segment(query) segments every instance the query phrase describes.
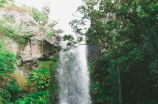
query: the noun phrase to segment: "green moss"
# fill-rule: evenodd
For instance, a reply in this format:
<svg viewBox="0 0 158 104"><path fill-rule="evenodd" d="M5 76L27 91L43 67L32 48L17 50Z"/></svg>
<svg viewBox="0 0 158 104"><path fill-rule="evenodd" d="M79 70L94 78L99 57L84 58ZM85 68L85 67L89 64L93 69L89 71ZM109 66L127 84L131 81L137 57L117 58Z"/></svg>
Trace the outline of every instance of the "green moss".
<svg viewBox="0 0 158 104"><path fill-rule="evenodd" d="M0 35L6 37L8 37L16 41L21 47L26 45L27 44L30 37L29 37L28 33L24 32L23 33L19 27L19 29L15 29L13 26L8 24L7 22L10 22L6 20L0 20ZM20 34L25 34L22 36L20 36ZM17 30L19 31L14 31Z"/></svg>
<svg viewBox="0 0 158 104"><path fill-rule="evenodd" d="M53 30L52 32L51 30L46 37L48 39L50 39L54 34Z"/></svg>

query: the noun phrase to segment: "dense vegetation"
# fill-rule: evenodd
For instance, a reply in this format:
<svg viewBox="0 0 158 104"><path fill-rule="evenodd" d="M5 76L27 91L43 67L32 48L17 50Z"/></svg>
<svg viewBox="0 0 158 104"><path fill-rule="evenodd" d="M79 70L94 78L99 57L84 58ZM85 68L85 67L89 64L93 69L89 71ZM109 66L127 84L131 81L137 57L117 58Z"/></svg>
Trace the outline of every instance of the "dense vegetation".
<svg viewBox="0 0 158 104"><path fill-rule="evenodd" d="M0 104L48 104L57 102L57 98L56 98L58 90L57 85L57 81L55 77L56 72L56 68L58 64L58 59L57 55L53 58L50 60L44 61L40 61L38 69L33 69L32 67L25 70L25 73L27 73L27 77L25 77L20 73L16 71L17 56L12 52L8 50L7 50L6 46L9 44L12 44L12 41L3 41L3 38L11 39L17 42L21 47L21 48L25 46L28 42L30 38L29 34L22 31L21 31L20 27L15 29L11 24L8 24L8 22L12 23L11 18L7 17L6 16L5 20L0 20L0 39L1 37L0 44ZM7 4L7 8L20 11L21 12L28 12L33 15L34 19L39 23L41 27L44 27L46 24L50 26L54 26L57 22L52 21L54 22L49 21L49 18L47 18L49 12L45 12L50 8L46 7L43 7L43 12L42 12L38 10L33 7L28 7L24 6L22 7L18 7L14 5L14 0L1 0L0 3L0 7L4 8ZM55 33L51 32L47 35L47 38L49 38ZM23 32L24 36L19 36L19 34L22 34ZM28 62L29 65L32 62ZM22 67L24 66L19 66Z"/></svg>
<svg viewBox="0 0 158 104"><path fill-rule="evenodd" d="M0 71L0 95L0 103L5 104L13 104L11 103L20 104L31 104L29 103L36 104L34 103L41 104L48 104L57 102L57 98L56 97L58 93L57 82L56 78L55 78L57 63L57 57L54 57L52 60L43 62L39 68L40 69L34 70L36 69L32 70L28 69L29 73L29 78L26 78L19 73L15 72L14 73L15 67L13 67L16 61L16 58L14 54L9 52L4 53L6 54L1 53L3 54L0 53L0 63L1 61L0 69L3 71ZM10 65L7 64L10 62ZM9 56L11 57L6 57Z"/></svg>
<svg viewBox="0 0 158 104"><path fill-rule="evenodd" d="M91 93L93 104L157 104L158 102L157 96L158 96L158 50L158 4L157 0L88 0L83 0L84 4L78 7L77 11L81 13L82 17L78 20L76 19L70 22L72 27L76 33L81 35L85 35L87 44L92 45L96 44L101 51L100 55L97 59L93 60L89 63L89 67L91 80ZM16 67L15 66L17 58L13 53L5 49L5 45L3 41L0 41L0 104L31 104L50 104L50 103L54 104L58 101L56 97L58 93L57 81L55 77L56 71L56 67L58 63L58 58L54 57L52 60L46 61L40 63L40 67L36 70L31 68L27 70L29 78L26 78L19 73L15 72ZM42 26L46 24L53 26L57 23L48 21L49 8L47 6L42 12L30 6L29 9L32 13L35 20ZM1 23L5 24L10 19L6 19L6 21L0 21L0 37L6 36L15 40L19 43L25 44L29 40L29 36L18 38L17 34L13 31L5 27ZM62 38L65 40L69 40L67 46L73 46L80 43L83 39L82 37L78 37L77 41L74 41L74 38L70 35L66 35ZM0 7L3 7L3 4L11 2L11 4L15 4L13 0L0 0ZM84 34L81 27L83 27L90 22L90 26ZM47 37L48 38L54 34L53 32L50 32Z"/></svg>
<svg viewBox="0 0 158 104"><path fill-rule="evenodd" d="M122 102L122 104L157 104L158 102L157 95L158 97L158 82L157 84L158 76L158 59L158 10L158 4L157 0L95 0L84 0L84 5L82 5L76 10L82 14L82 18L71 21L70 23L75 32L82 35L85 35L86 37L87 44L93 44L97 45L102 50L101 54L97 59L90 62L91 85L91 89L92 99L95 104L118 104ZM83 33L81 27L85 26L89 20L91 24L86 33ZM64 39L69 39L71 40L68 45L74 44L71 36L67 35Z"/></svg>
<svg viewBox="0 0 158 104"><path fill-rule="evenodd" d="M27 80L29 80L28 85L29 83L29 88L27 94L26 92L27 96L23 96L22 100L21 98L16 101L16 104L31 104L29 103L36 104L34 103L41 104L51 104L57 102L57 98L56 98L58 93L57 82L56 78L55 78L57 63L58 60L57 57L54 57L52 60L43 62L39 68L40 69L34 70L33 69L30 73L29 79Z"/></svg>

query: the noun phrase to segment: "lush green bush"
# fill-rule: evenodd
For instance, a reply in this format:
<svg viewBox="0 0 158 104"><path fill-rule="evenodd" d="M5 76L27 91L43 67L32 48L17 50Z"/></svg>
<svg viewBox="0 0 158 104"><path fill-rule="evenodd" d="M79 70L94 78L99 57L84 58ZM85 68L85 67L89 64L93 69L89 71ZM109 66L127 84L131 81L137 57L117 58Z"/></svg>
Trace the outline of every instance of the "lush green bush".
<svg viewBox="0 0 158 104"><path fill-rule="evenodd" d="M5 89L10 93L11 97L11 101L15 101L18 97L18 95L22 90L18 85L16 82L17 81L13 78L12 77L9 83L6 83Z"/></svg>
<svg viewBox="0 0 158 104"><path fill-rule="evenodd" d="M0 8L2 5L1 4L9 3L8 2L8 0L1 0L0 3Z"/></svg>
<svg viewBox="0 0 158 104"><path fill-rule="evenodd" d="M28 95L27 97L23 97L23 99L18 99L15 104L50 104L49 99L50 96L48 92L44 91L39 91L41 92L36 92Z"/></svg>
<svg viewBox="0 0 158 104"><path fill-rule="evenodd" d="M4 72L2 73L6 72L4 73L10 73L14 72L15 68L15 66L14 66L16 62L16 57L13 53L9 51L4 49L2 42L0 42L0 73Z"/></svg>
<svg viewBox="0 0 158 104"><path fill-rule="evenodd" d="M3 104L12 104L10 101L11 97L10 93L5 89L0 89L0 104L2 103Z"/></svg>
<svg viewBox="0 0 158 104"><path fill-rule="evenodd" d="M7 82L9 76L8 73L13 73L15 69L16 57L13 53L7 50L5 50L3 46L4 45L0 40L0 80L2 89L1 87L0 90L0 103L7 104L13 104L9 101L11 100L11 96L12 96L8 90L9 89L5 89L2 87L8 86L4 84ZM9 83L8 84L9 86Z"/></svg>
<svg viewBox="0 0 158 104"><path fill-rule="evenodd" d="M51 76L50 72L51 73L52 70L54 75L53 76L55 75L56 71L57 62L57 58L55 56L52 60L43 62L39 68L38 70L35 70L31 72L30 77L30 78L32 82L36 82L36 84L40 90L45 90L49 88L50 86ZM54 76L53 78L55 78Z"/></svg>
<svg viewBox="0 0 158 104"><path fill-rule="evenodd" d="M31 76L31 81L35 81L36 82L39 89L41 89L46 90L50 85L50 71L49 70L41 69L36 70L38 71L34 71L30 74Z"/></svg>
<svg viewBox="0 0 158 104"><path fill-rule="evenodd" d="M28 80L27 79L29 78L27 78L22 75L20 74L22 73L15 72L11 74L8 76L13 77L16 81L16 82L18 85L22 90L22 92L28 92L29 88L27 87L29 87Z"/></svg>
<svg viewBox="0 0 158 104"><path fill-rule="evenodd" d="M33 7L28 7L29 10L32 11L33 15L33 17L39 24L44 25L48 23L48 18L45 18L47 17L43 14L45 13L43 13L37 9Z"/></svg>
<svg viewBox="0 0 158 104"><path fill-rule="evenodd" d="M18 95L22 90L17 84L15 79L13 78L12 77L9 81L9 82L6 83L5 88L1 89L0 87L0 103L7 104L12 104L12 102L14 102L18 97Z"/></svg>

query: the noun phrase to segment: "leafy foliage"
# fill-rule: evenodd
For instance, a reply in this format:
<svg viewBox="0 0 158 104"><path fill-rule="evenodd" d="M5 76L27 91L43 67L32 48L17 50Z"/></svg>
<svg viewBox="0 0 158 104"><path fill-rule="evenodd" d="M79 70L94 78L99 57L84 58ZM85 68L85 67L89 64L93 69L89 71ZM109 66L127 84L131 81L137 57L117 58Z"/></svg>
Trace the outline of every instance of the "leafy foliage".
<svg viewBox="0 0 158 104"><path fill-rule="evenodd" d="M24 77L24 76L17 72L13 72L15 73L10 74L10 77L13 77L16 81L16 82L18 85L22 90L22 92L28 92L29 89L28 88L29 85L28 84L27 78Z"/></svg>
<svg viewBox="0 0 158 104"><path fill-rule="evenodd" d="M3 46L2 42L0 42L0 73L5 73L3 72L7 73L11 73L14 72L15 68L14 64L16 63L16 59L15 55L7 50L5 50L2 48Z"/></svg>
<svg viewBox="0 0 158 104"><path fill-rule="evenodd" d="M53 60L44 62L41 66L37 71L32 71L32 73L30 75L31 81L37 81L37 85L39 89L44 90L46 90L49 86L50 88L50 82L51 78L50 71L53 71L54 75L56 71L56 65L55 61L57 61L56 58L56 56Z"/></svg>
<svg viewBox="0 0 158 104"><path fill-rule="evenodd" d="M15 104L31 104L29 103L34 104L50 104L49 99L48 101L49 95L49 93L45 91L41 91L39 92L33 93L28 95L27 97L23 97L23 99L18 99Z"/></svg>
<svg viewBox="0 0 158 104"><path fill-rule="evenodd" d="M70 22L71 25L75 32L82 35L86 35L88 44L95 44L99 46L103 50L101 56L90 64L91 79L92 83L91 86L92 90L92 99L95 104L109 104L120 103L122 98L122 104L154 104L158 103L158 101L156 97L158 93L157 86L158 75L157 72L157 62L158 54L157 56L158 49L157 39L158 30L157 32L158 25L158 21L157 17L158 11L158 2L155 0L121 0L121 2L118 0L113 1L111 0L95 0L84 0L85 5L81 6L76 10L82 14L81 20L74 20ZM85 26L87 21L90 21L91 24L86 33L84 34L81 27ZM121 82L121 91L119 85L120 80ZM119 79L119 70L121 74Z"/></svg>
<svg viewBox="0 0 158 104"><path fill-rule="evenodd" d="M39 24L44 25L49 22L48 21L48 20L44 14L45 13L43 13L37 9L33 7L29 7L29 10L31 10L33 14L34 19L35 19Z"/></svg>
<svg viewBox="0 0 158 104"><path fill-rule="evenodd" d="M13 104L9 101L12 100L14 100L14 98L12 98L11 94L7 88L9 87L13 87L14 86L15 88L16 84L15 86L11 84L15 83L14 84L16 83L14 82L9 83L9 81L6 85L5 81L6 83L9 75L7 74L9 73L13 73L15 69L14 63L15 65L16 61L16 56L12 53L7 50L4 49L3 46L4 45L1 41L0 43L0 84L1 82L0 87L0 103L7 104ZM10 88L10 92L11 91L15 89Z"/></svg>
<svg viewBox="0 0 158 104"><path fill-rule="evenodd" d="M32 11L34 19L42 26L46 25L47 24L49 25L47 26L54 27L57 23L58 25L57 21L51 20L49 17L50 10L50 6L46 5L42 7L42 12L37 9L33 7L28 7L29 10Z"/></svg>
<svg viewBox="0 0 158 104"><path fill-rule="evenodd" d="M10 101L11 96L9 92L5 89L0 89L0 103L4 104L8 104L6 103L11 104L12 104Z"/></svg>
<svg viewBox="0 0 158 104"><path fill-rule="evenodd" d="M56 74L56 70L58 63L58 58L55 56L52 60L46 61L42 63L41 64L38 70L35 70L31 72L30 77L31 82L31 86L34 85L34 87L37 86L36 91L49 91L50 95L50 97L49 101L52 103L56 103L57 102L58 88L58 82L55 76ZM43 99L45 98L46 101L48 101L48 99L45 97Z"/></svg>
<svg viewBox="0 0 158 104"><path fill-rule="evenodd" d="M0 6L1 8L2 4L8 3L8 1L6 0L1 0L0 2Z"/></svg>
<svg viewBox="0 0 158 104"><path fill-rule="evenodd" d="M37 85L39 89L46 89L50 84L50 71L49 70L41 69L42 70L38 69L37 71L33 71L31 74L31 81L35 81L36 80L37 81Z"/></svg>
<svg viewBox="0 0 158 104"><path fill-rule="evenodd" d="M26 97L23 97L23 99L18 99L15 104L31 104L29 103L34 104L50 104L49 99L48 99L50 95L49 94L49 93L45 91L40 91L42 92L38 92L30 94Z"/></svg>
<svg viewBox="0 0 158 104"><path fill-rule="evenodd" d="M17 81L13 78L12 77L9 83L6 83L6 87L4 88L11 94L9 95L13 95L11 97L11 101L15 101L18 97L18 95L22 90L18 85L16 82Z"/></svg>

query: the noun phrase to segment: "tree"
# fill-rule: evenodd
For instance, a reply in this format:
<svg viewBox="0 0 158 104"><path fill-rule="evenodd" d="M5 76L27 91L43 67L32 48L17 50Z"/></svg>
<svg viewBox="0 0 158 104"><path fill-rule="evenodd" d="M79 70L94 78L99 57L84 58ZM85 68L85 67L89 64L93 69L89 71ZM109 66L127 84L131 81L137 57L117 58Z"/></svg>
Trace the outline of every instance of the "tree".
<svg viewBox="0 0 158 104"><path fill-rule="evenodd" d="M158 2L155 0L121 0L121 2L118 0L110 1L112 0L102 0L98 1L88 0L84 0L85 5L78 7L77 11L81 13L82 17L78 21L77 19L70 22L71 25L75 32L82 35L85 35L86 37L87 44L95 44L99 46L103 51L101 57L91 63L91 72L93 101L97 104L114 103L118 103L121 101L120 98L122 95L122 103L125 104L150 104L150 103L154 104L158 103L158 101L156 97L158 92L157 87L158 73L157 75L158 68L157 70L158 46L157 42L158 40L157 33L158 35ZM79 27L86 25L86 21L90 21L91 25L85 34L81 31L83 29ZM122 87L121 96L118 90L119 86L118 84L119 76L118 69L120 69L121 85ZM95 7L98 6L98 8Z"/></svg>

